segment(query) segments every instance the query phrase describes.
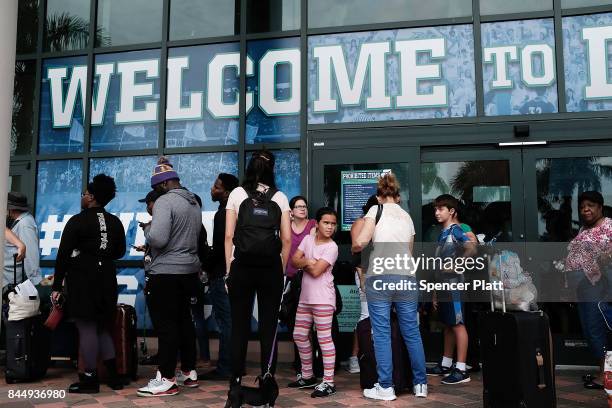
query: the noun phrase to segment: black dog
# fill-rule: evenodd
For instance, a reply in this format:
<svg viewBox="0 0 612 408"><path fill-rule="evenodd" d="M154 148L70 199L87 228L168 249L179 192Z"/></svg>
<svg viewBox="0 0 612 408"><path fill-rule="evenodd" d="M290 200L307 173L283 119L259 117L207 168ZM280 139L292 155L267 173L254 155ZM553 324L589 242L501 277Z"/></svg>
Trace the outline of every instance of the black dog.
<svg viewBox="0 0 612 408"><path fill-rule="evenodd" d="M244 386L237 382L231 384L228 394L228 399L224 408L241 408L244 403L253 406L260 406L268 404L269 407L273 407L279 394L279 388L277 382L271 374L265 374L267 375L257 377L258 387L254 387Z"/></svg>

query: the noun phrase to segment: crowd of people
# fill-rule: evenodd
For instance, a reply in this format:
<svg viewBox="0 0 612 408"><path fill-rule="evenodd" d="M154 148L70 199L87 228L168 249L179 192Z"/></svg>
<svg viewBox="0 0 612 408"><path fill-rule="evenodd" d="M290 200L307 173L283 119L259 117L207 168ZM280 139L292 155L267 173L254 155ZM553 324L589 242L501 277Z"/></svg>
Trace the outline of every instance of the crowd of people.
<svg viewBox="0 0 612 408"><path fill-rule="evenodd" d="M299 297L286 323L295 345L294 367L297 377L288 387L312 390L312 398L335 395L334 374L337 356L332 327L339 302L333 271L338 258L338 245L333 241L339 219L334 209L327 207L317 209L314 219L309 218L307 198L298 195L290 200L275 186L275 156L267 150L252 153L242 183L233 175L220 172L210 190L212 201L220 203L214 218L211 247L202 223L202 199L183 186L179 175L167 158L161 156L149 181L152 189L143 200L152 220L141 224L147 243L136 250L143 252L146 303L158 338L157 375L136 392L142 397L177 395L182 387L198 387L200 381L229 381L228 399L241 392L255 296L259 310L258 333L261 349L259 382L279 391L275 378L279 314L287 283L300 285ZM376 194L363 203L363 216L353 223L351 231L352 264L361 302L360 320L370 319L378 381L362 392L367 399L396 400L393 377L392 320L396 320L408 353L415 397L428 397L427 375L443 376L441 384L452 385L470 382L470 367L467 363L469 338L475 335L466 329L462 294L452 290L436 293L431 303L444 327L443 353L435 367L426 367L418 316L421 299L417 291L380 290L375 281L393 284L406 280L416 282L415 274L387 273L376 276L369 272L364 250L392 244L401 246L406 254L412 255L416 231L410 214L400 206L400 184L392 172L379 177ZM79 331L80 380L69 387L71 393L99 393L98 362L102 361L107 370L106 383L113 389L122 389L123 382L116 370L116 354L110 333L118 299L115 261L125 256L125 232L120 219L104 210L117 193L114 179L103 174L96 175L81 196L81 212L68 221L60 240L51 299L58 303L66 292L66 310ZM583 226L569 248L567 268L582 271L591 286L578 288L585 293L579 309L584 331L599 359L605 346L605 322L600 318L592 292L607 290L607 275L600 265L609 265L612 221L602 215L603 199L598 192L583 192L578 200ZM13 254L25 262L26 275L37 284L40 279L37 254L38 231L24 196L13 192L8 196L7 243L5 250L4 282L12 280ZM459 221L460 202L454 197L445 193L434 200L435 218L442 229L437 241L436 258L470 257L477 239L469 225ZM209 359L207 338L203 344L202 283L206 283L214 317L219 330L219 357L215 368L207 372L197 373L197 343L203 360ZM463 276L446 267L436 272L438 282L461 283ZM354 374L359 372L357 333L347 369ZM317 379L313 365L313 348L320 347L323 369L322 378ZM583 242L600 242L599 250L584 246Z"/></svg>

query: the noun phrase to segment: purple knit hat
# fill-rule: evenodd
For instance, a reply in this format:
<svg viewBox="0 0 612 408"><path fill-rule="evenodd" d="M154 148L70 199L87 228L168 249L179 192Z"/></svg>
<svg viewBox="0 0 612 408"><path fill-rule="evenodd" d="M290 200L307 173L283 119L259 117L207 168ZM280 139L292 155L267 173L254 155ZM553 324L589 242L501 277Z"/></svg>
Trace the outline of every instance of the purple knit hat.
<svg viewBox="0 0 612 408"><path fill-rule="evenodd" d="M168 180L175 179L179 180L179 177L176 171L174 170L172 165L165 156L161 156L158 160L158 164L155 166L151 179L151 186L152 188L156 185L164 182Z"/></svg>

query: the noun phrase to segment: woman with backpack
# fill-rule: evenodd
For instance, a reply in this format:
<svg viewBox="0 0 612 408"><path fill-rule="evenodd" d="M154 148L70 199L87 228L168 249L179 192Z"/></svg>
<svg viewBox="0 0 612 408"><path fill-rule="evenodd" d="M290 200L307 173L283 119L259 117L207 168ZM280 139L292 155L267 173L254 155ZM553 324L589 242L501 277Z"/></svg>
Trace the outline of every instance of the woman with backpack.
<svg viewBox="0 0 612 408"><path fill-rule="evenodd" d="M248 164L242 186L233 190L228 199L226 211L225 255L227 264L225 277L231 308L232 326L231 343L232 365L232 377L230 381L230 395L233 388L240 387L241 377L244 371L254 298L257 293L261 355L261 372L263 378L268 371L274 376L276 364L276 352L275 337L278 321L279 308L283 289L283 276L288 260L291 243L290 208L286 195L276 189L274 170L275 158L271 152L264 150L254 152Z"/></svg>

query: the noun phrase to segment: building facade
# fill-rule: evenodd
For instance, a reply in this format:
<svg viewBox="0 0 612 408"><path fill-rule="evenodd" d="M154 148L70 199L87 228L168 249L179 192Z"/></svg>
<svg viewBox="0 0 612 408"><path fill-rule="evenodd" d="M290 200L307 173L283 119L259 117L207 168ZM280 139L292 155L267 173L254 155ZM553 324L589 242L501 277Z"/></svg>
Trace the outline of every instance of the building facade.
<svg viewBox="0 0 612 408"><path fill-rule="evenodd" d="M612 81L612 2L599 0L433 0L343 1L309 0L20 0L11 157L11 189L25 192L33 203L41 234L41 254L45 273L51 273L63 225L79 208L79 195L90 177L102 171L116 178L119 194L107 209L121 217L130 245L140 245L144 239L137 223L148 218L144 207L136 201L149 191L149 176L159 154L170 156L184 184L204 199L203 220L209 229L215 208L208 192L219 171L242 175L250 153L265 146L277 155L278 186L290 197L299 193L309 196L312 210L327 203L339 211L342 226L337 235L344 257L348 252L348 230L377 172L393 170L402 185L402 204L414 218L418 241L431 241L437 234L430 201L441 193L453 193L465 203L465 222L488 239L523 244L528 254L531 242L567 242L578 230L577 194L582 190L601 190L607 205L612 201ZM558 346L567 364L589 360L572 304L547 304ZM136 305L144 325L141 258L130 246L119 273L120 301ZM539 279L558 279L544 267Z"/></svg>

